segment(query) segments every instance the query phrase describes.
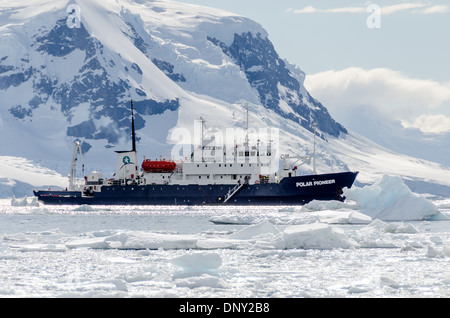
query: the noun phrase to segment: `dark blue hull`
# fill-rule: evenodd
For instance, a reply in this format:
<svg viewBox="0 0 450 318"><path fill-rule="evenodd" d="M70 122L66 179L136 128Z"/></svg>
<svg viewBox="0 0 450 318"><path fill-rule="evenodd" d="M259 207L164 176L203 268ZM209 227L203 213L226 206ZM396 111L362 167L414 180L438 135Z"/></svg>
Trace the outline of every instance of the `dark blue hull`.
<svg viewBox="0 0 450 318"><path fill-rule="evenodd" d="M340 173L291 177L282 179L279 183L244 185L226 201L226 194L236 186L232 185L151 185L103 186L100 192L96 192L90 196L83 195L81 191L40 190L34 192L40 201L46 204L95 205L226 205L302 205L314 200L343 200L342 191L344 187L351 188L358 172L344 172Z"/></svg>

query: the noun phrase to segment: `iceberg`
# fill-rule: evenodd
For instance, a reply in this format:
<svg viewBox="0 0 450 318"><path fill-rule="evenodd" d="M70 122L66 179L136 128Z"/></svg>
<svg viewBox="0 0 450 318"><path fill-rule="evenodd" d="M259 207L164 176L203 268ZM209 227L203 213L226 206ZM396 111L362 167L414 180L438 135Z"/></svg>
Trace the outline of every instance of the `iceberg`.
<svg viewBox="0 0 450 318"><path fill-rule="evenodd" d="M360 208L360 212L369 216L373 219L378 219L386 221L415 221L428 220L434 218L441 218L445 217L432 202L411 191L404 183L401 177L397 176L384 175L381 180L376 182L372 185L361 188L356 187L344 190L347 199L354 200Z"/></svg>

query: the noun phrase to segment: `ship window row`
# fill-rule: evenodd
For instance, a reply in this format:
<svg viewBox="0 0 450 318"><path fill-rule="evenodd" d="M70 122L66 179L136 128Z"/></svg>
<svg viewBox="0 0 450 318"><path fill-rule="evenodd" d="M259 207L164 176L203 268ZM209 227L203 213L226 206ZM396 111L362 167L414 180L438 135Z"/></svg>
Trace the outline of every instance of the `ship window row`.
<svg viewBox="0 0 450 318"><path fill-rule="evenodd" d="M233 179L237 179L237 175L236 174L232 174L234 175L231 175L232 180ZM247 176L239 175L240 180L241 179L246 177ZM210 179L210 176L208 175L205 176L207 177L205 178ZM200 175L197 177L200 179L203 177ZM224 176L222 175L220 177L222 180Z"/></svg>
<svg viewBox="0 0 450 318"><path fill-rule="evenodd" d="M208 167L208 164L205 164L204 167ZM200 167L200 164L197 164L197 167ZM219 164L219 167L222 167L222 164ZM224 167L227 167L227 164L224 164ZM229 167L232 167L232 164L229 164Z"/></svg>
<svg viewBox="0 0 450 318"><path fill-rule="evenodd" d="M263 164L257 163L256 166L269 166L269 164ZM248 166L251 167L252 165L252 163L248 163ZM232 167L234 165L230 164L229 163L228 167ZM207 166L208 168L208 164L204 164L205 169ZM239 165L242 167L245 165L242 163ZM222 164L218 164L218 167L222 167ZM200 167L200 164L197 164L197 167ZM224 164L224 167L227 167L227 164Z"/></svg>

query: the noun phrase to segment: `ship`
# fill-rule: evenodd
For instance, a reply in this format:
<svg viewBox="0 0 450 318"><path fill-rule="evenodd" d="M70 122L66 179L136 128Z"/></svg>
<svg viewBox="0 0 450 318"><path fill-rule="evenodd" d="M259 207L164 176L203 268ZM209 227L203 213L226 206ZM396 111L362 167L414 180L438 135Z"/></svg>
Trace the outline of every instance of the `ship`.
<svg viewBox="0 0 450 318"><path fill-rule="evenodd" d="M160 158L155 160L144 158L140 167L138 163L134 118L133 101L131 101L131 115L132 149L128 151L116 151L118 156L116 170L112 178L105 178L102 173L94 171L80 180L75 177L78 157L82 158L81 146L78 140L75 145L69 177L69 187L64 190L33 190L34 195L44 204L63 205L238 205L303 205L314 200L326 201L331 200L344 201L343 189L352 187L358 173L349 171L335 173L317 174L315 170L315 149L313 154L314 166L313 174L299 174L300 166L311 161L311 157L285 154L280 155L271 140L250 143L247 135L242 143L230 145L221 145L211 142L215 137L205 138L203 131L205 120L199 119L202 130L200 142L193 146L190 155L178 160ZM314 150L316 132L314 128Z"/></svg>

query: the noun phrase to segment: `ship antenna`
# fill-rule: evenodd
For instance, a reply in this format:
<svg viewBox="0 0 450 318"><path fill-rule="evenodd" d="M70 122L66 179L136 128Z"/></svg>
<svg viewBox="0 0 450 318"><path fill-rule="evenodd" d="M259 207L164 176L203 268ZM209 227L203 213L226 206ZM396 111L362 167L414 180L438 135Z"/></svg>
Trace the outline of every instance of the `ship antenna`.
<svg viewBox="0 0 450 318"><path fill-rule="evenodd" d="M316 135L317 127L317 123L314 122L313 124L314 134L314 140L313 157L313 166L314 174L317 174L316 169Z"/></svg>
<svg viewBox="0 0 450 318"><path fill-rule="evenodd" d="M136 152L135 128L134 119L134 112L133 105L134 107L134 102L135 101L131 100L131 110L132 128L132 151Z"/></svg>
<svg viewBox="0 0 450 318"><path fill-rule="evenodd" d="M249 126L248 111L248 105L246 108L246 133L245 146L248 146L248 130Z"/></svg>

